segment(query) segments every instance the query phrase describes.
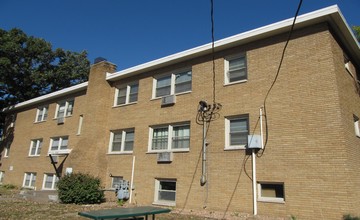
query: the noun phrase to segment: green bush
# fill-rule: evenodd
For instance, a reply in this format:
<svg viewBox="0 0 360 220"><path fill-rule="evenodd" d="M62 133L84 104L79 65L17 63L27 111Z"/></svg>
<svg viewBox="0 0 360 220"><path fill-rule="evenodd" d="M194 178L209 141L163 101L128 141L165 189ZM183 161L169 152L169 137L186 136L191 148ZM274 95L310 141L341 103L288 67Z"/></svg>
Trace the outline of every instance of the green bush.
<svg viewBox="0 0 360 220"><path fill-rule="evenodd" d="M360 220L360 218L358 217L354 217L348 214L349 215L344 215L343 218L343 220Z"/></svg>
<svg viewBox="0 0 360 220"><path fill-rule="evenodd" d="M101 203L104 199L104 194L102 190L101 192L100 185L100 179L92 176L88 174L78 173L70 174L63 177L59 180L57 184L58 192L58 197L62 203L88 204Z"/></svg>
<svg viewBox="0 0 360 220"><path fill-rule="evenodd" d="M3 188L9 190L13 189L17 189L17 186L16 186L12 184L5 184L0 186Z"/></svg>

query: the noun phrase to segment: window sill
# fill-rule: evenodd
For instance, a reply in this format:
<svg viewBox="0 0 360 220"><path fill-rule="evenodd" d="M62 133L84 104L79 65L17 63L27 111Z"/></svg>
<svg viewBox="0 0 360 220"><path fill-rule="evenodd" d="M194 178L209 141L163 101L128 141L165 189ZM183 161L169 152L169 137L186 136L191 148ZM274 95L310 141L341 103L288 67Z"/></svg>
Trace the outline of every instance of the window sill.
<svg viewBox="0 0 360 220"><path fill-rule="evenodd" d="M152 203L153 205L168 206L176 206L176 203L175 202L167 201L156 201Z"/></svg>
<svg viewBox="0 0 360 220"><path fill-rule="evenodd" d="M133 151L129 152L108 152L107 155L129 155L133 154Z"/></svg>
<svg viewBox="0 0 360 220"><path fill-rule="evenodd" d="M158 150L154 151L152 150L145 153L149 154L154 154L166 152L181 153L186 153L190 152L190 149L186 148L188 149L170 150Z"/></svg>
<svg viewBox="0 0 360 220"><path fill-rule="evenodd" d="M187 91L179 93L178 93L166 95L165 96L155 97L151 98L151 101L160 99L164 97L173 95L178 96L179 96L191 93L193 91Z"/></svg>
<svg viewBox="0 0 360 220"><path fill-rule="evenodd" d="M45 120L41 121L35 121L34 124L38 124L45 123L47 121Z"/></svg>
<svg viewBox="0 0 360 220"><path fill-rule="evenodd" d="M28 158L39 158L41 156L39 155L28 155Z"/></svg>
<svg viewBox="0 0 360 220"><path fill-rule="evenodd" d="M139 102L132 102L130 103L129 103L117 105L112 106L112 108L116 108L128 106L137 104Z"/></svg>
<svg viewBox="0 0 360 220"><path fill-rule="evenodd" d="M232 147L228 146L224 148L224 151L241 150L246 150L245 144L244 146L234 146Z"/></svg>
<svg viewBox="0 0 360 220"><path fill-rule="evenodd" d="M258 198L258 202L271 203L285 204L285 203L284 199L280 198L268 198L260 197L262 198Z"/></svg>
<svg viewBox="0 0 360 220"><path fill-rule="evenodd" d="M225 83L224 86L231 86L231 85L244 83L248 81L248 79L243 79L245 80L241 80L229 83Z"/></svg>

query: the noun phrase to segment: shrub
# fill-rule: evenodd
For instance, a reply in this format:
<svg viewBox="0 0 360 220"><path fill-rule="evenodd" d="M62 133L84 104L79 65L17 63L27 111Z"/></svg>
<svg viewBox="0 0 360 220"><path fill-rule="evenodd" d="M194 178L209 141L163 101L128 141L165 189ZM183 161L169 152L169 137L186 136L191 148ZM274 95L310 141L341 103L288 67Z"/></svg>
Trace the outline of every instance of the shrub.
<svg viewBox="0 0 360 220"><path fill-rule="evenodd" d="M17 189L17 186L16 186L12 184L5 184L1 186L3 188L9 190L13 189Z"/></svg>
<svg viewBox="0 0 360 220"><path fill-rule="evenodd" d="M354 217L349 214L348 215L344 215L343 218L343 220L360 220L360 218L358 217Z"/></svg>
<svg viewBox="0 0 360 220"><path fill-rule="evenodd" d="M59 200L63 203L87 204L101 203L104 199L104 194L102 190L101 192L100 185L100 179L92 176L88 174L79 173L69 174L61 178L57 184Z"/></svg>

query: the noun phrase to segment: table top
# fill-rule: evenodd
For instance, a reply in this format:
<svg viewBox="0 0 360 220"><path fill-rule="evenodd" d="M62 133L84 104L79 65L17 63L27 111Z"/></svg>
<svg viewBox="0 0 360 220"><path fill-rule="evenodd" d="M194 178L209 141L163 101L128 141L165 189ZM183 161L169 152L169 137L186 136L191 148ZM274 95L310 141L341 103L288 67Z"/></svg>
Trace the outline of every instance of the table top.
<svg viewBox="0 0 360 220"><path fill-rule="evenodd" d="M94 219L99 219L118 218L122 218L140 216L141 216L164 213L168 213L172 210L168 209L150 206L142 206L138 207L120 208L107 209L85 212L79 212L78 215Z"/></svg>

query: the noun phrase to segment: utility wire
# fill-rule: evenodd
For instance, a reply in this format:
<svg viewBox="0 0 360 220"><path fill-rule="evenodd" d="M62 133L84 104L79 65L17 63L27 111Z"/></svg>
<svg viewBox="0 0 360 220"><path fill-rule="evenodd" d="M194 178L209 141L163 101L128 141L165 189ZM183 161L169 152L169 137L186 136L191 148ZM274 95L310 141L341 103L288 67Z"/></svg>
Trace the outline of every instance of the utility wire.
<svg viewBox="0 0 360 220"><path fill-rule="evenodd" d="M302 3L303 0L300 0L296 11L292 25L290 30L288 36L287 40L283 49L279 65L277 71L276 75L267 93L264 99L264 103L263 104L265 116L266 137L265 141L264 148L260 156L264 153L266 145L267 145L269 133L268 130L268 116L266 110L266 102L269 95L272 89L277 81L282 65L285 55L286 50L289 42L291 38L294 28L298 14L300 10Z"/></svg>

